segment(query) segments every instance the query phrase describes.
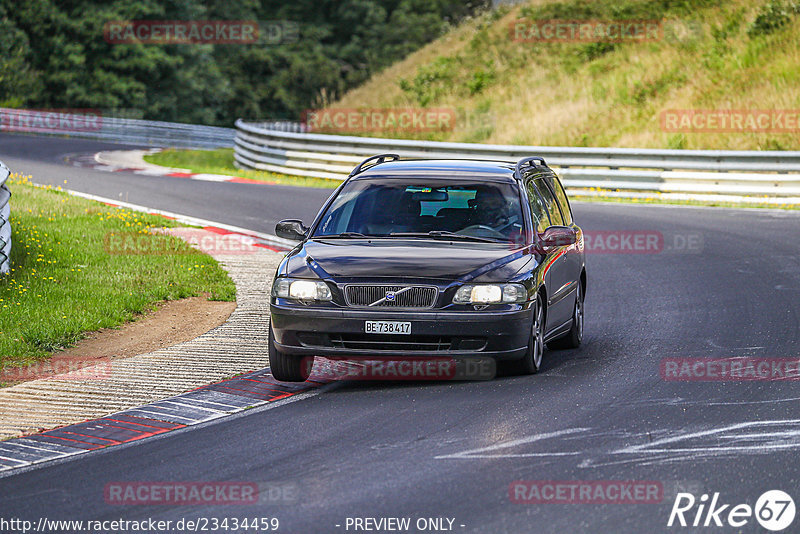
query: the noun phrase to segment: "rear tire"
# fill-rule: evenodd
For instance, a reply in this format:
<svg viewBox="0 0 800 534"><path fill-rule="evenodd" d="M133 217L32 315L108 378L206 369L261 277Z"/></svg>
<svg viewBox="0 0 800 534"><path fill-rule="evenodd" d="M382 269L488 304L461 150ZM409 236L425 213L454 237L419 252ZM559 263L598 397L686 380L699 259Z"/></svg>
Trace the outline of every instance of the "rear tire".
<svg viewBox="0 0 800 534"><path fill-rule="evenodd" d="M310 371L313 366L314 357L300 357L288 355L278 351L275 345L274 334L270 325L269 336L269 362L271 373L276 380L287 382L304 382L309 378Z"/></svg>
<svg viewBox="0 0 800 534"><path fill-rule="evenodd" d="M573 349L577 348L581 345L583 337L584 319L584 291L580 281L577 290L576 301L573 316L573 323L569 332L565 335L548 343L548 348L557 350L564 349Z"/></svg>
<svg viewBox="0 0 800 534"><path fill-rule="evenodd" d="M505 362L507 370L510 374L523 375L535 374L540 370L543 358L544 348L543 335L544 337L544 327L545 309L541 294L537 294L533 310L533 319L529 341L528 349L524 357L519 360L514 360Z"/></svg>

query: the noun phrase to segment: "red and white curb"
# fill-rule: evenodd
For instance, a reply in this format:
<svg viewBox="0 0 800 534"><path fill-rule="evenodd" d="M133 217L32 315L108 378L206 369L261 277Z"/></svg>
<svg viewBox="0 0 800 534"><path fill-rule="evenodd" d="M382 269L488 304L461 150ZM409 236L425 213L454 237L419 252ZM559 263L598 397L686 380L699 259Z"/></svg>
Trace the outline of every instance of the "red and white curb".
<svg viewBox="0 0 800 534"><path fill-rule="evenodd" d="M196 425L254 408L274 403L276 407L281 404L277 401L299 400L329 381L320 379L296 384L278 382L271 375L268 368L199 388L193 391L100 418L31 435L0 442L0 477L13 474L18 469L106 448L133 442Z"/></svg>
<svg viewBox="0 0 800 534"><path fill-rule="evenodd" d="M215 182L239 183L261 185L274 185L276 182L263 181L227 175L200 173L194 173L186 169L170 168L149 163L143 160L145 155L156 153L162 149L152 149L148 150L141 150L107 151L94 154L81 154L66 158L75 166L91 168L97 170L109 172L130 172L136 174L150 176L161 176Z"/></svg>

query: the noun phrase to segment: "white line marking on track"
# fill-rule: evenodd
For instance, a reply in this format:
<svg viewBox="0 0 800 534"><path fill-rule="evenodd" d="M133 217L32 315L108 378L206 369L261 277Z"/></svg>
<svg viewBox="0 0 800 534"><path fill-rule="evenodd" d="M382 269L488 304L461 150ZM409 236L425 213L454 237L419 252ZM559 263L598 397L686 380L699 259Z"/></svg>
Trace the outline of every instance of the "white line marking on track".
<svg viewBox="0 0 800 534"><path fill-rule="evenodd" d="M791 448L800 448L800 440L789 443L770 441L769 438L776 437L775 432L768 431L754 434L747 433L727 435L722 434L743 429L750 429L759 427L792 426L796 428L779 432L779 437L788 438L800 438L800 420L753 421L747 422L665 438L658 439L648 443L628 446L613 452L612 454L621 454L642 453L646 454L659 453L672 453L750 451L763 452ZM760 441L749 445L733 446L709 446L670 448L663 446L670 444L687 441L698 438L715 437L720 440L729 439L760 439Z"/></svg>
<svg viewBox="0 0 800 534"><path fill-rule="evenodd" d="M551 438L584 432L591 429L586 428L574 428L560 431L538 434L482 448L465 451L453 454L437 456L435 459L462 459L485 458L504 458L527 457L565 456L583 454L579 451L571 452L557 452L549 453L545 452L537 453L505 454L498 454L486 455L485 453L531 443Z"/></svg>
<svg viewBox="0 0 800 534"><path fill-rule="evenodd" d="M247 236L256 237L264 241L268 244L290 249L295 247L298 243L272 235L214 221L157 209L147 207L118 200L67 189L61 189L65 192L71 195L112 205L140 212L158 214L175 220L181 223L195 226L208 227L215 227L220 229Z"/></svg>

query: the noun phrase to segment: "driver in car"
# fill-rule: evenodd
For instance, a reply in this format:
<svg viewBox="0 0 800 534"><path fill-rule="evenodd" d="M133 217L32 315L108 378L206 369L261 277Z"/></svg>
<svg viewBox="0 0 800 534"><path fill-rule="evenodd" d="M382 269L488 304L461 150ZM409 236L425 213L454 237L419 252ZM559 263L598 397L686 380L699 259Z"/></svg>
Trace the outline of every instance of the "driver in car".
<svg viewBox="0 0 800 534"><path fill-rule="evenodd" d="M509 217L510 209L510 203L497 188L491 187L486 187L478 190L475 197L474 208L469 224L476 225L487 226L496 230L500 230L507 226L512 222Z"/></svg>

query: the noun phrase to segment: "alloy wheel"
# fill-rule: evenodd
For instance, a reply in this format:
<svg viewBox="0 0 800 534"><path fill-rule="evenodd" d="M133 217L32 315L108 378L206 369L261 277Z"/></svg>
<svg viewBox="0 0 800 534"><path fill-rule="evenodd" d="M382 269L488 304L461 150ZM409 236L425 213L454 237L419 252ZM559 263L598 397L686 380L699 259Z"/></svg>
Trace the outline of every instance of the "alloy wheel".
<svg viewBox="0 0 800 534"><path fill-rule="evenodd" d="M541 296L537 295L534 311L534 319L532 329L533 347L533 352L532 357L535 369L539 369L541 365L544 351L543 330L544 309L541 300Z"/></svg>

